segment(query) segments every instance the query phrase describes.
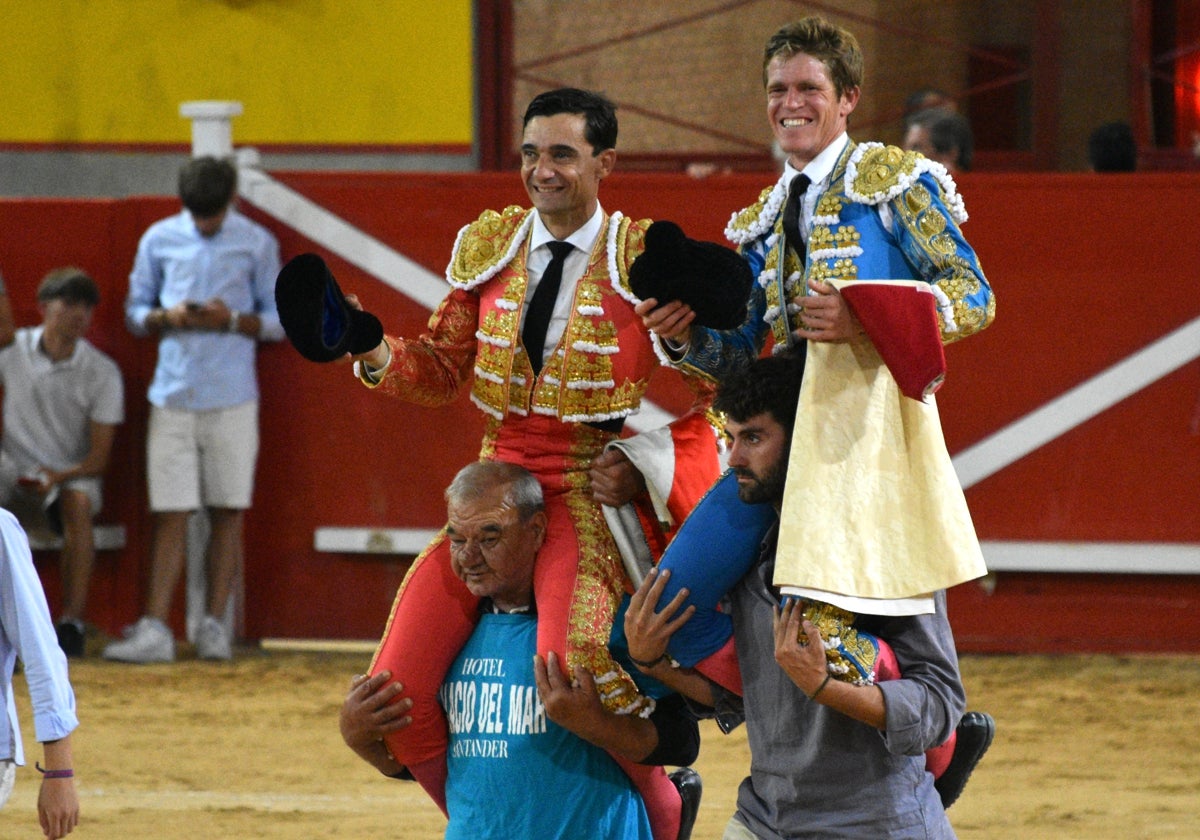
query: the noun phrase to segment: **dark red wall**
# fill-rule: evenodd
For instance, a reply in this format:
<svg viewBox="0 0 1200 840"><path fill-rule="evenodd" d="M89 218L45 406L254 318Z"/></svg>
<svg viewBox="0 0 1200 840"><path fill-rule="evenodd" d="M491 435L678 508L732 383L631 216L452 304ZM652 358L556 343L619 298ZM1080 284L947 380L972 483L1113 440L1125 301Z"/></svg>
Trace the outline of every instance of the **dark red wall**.
<svg viewBox="0 0 1200 840"><path fill-rule="evenodd" d="M973 175L960 180L971 216L964 233L977 248L1000 303L993 327L948 349L950 376L938 399L951 452L960 451L1200 314L1194 276L1200 261L1200 175L1178 175ZM263 439L255 504L247 523L246 626L248 636L368 638L378 635L405 567L402 559L320 553L313 548L313 529L322 526L434 527L441 523L441 489L458 467L475 456L482 423L465 396L445 410L418 409L374 395L354 382L346 365L306 363L286 345L271 345L260 352ZM1200 543L1200 439L1188 436L1187 425L1200 381L1194 362L967 491L981 539ZM32 290L49 268L73 262L93 273L105 292L90 338L119 362L126 378L128 420L119 433L102 520L125 523L130 545L100 557L89 618L111 633L138 615L149 533L144 484L145 391L154 364L155 344L132 338L123 326L121 306L137 240L147 224L176 210L171 199L138 198L112 201L0 200L0 263L20 325L37 322ZM1200 649L1198 577L999 574L991 595L973 583L952 592L953 617L962 650ZM276 173L280 180L440 275L458 229L484 208L524 202L516 175L416 175ZM675 175L617 174L604 184L604 207L638 217L672 218L697 237L719 239L731 211L752 201L771 176L729 175L698 181ZM429 314L385 285L337 259L330 260L340 284L381 316L390 332L414 336ZM248 211L278 234L285 258L318 246L252 207ZM682 409L685 397L659 376L651 395L667 408ZM39 558L52 604L57 594L57 576L50 558Z"/></svg>

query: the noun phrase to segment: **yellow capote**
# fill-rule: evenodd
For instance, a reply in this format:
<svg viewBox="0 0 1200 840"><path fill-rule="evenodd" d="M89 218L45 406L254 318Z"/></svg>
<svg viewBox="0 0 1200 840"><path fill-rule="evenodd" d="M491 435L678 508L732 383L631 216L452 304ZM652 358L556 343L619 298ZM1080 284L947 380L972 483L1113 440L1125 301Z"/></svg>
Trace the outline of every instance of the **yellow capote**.
<svg viewBox="0 0 1200 840"><path fill-rule="evenodd" d="M792 441L777 550L774 583L858 598L902 599L920 596L983 576L987 571L966 502L945 444L934 398L924 403L905 397L870 342L838 344L810 342Z"/></svg>

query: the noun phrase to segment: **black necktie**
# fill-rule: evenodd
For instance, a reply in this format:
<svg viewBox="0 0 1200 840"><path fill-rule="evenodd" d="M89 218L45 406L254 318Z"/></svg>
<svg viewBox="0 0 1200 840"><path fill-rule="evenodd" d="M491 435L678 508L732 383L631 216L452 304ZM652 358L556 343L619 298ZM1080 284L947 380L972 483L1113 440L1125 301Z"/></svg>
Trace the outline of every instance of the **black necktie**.
<svg viewBox="0 0 1200 840"><path fill-rule="evenodd" d="M783 218L783 226L786 239L790 247L799 255L803 256L805 252L805 246L800 231L801 212L804 196L811 181L810 177L802 173L793 177L786 200Z"/></svg>
<svg viewBox="0 0 1200 840"><path fill-rule="evenodd" d="M542 367L545 339L549 323L561 283L563 265L567 256L574 250L574 246L567 242L551 241L547 243L553 255L542 276L528 305L522 335L522 339L535 375L539 373Z"/></svg>

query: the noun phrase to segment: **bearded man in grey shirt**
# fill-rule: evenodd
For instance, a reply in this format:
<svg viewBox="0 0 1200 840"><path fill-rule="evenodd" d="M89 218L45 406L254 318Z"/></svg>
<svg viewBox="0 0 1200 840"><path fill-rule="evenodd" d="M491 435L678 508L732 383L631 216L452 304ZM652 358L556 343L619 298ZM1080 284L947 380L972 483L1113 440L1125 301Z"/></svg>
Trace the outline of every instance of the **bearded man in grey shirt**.
<svg viewBox="0 0 1200 840"><path fill-rule="evenodd" d="M821 636L816 626L803 619L796 601L782 603L772 583L775 555L774 528L764 541L760 558L729 595L742 696L730 692L690 669L675 667L666 653L669 637L692 616L691 606L681 612L686 589L658 610L668 572L649 575L632 600L625 623L630 652L637 666L705 708L726 731L746 720L752 769L739 788L737 811L724 832L724 840L794 838L951 838L955 836L922 754L947 740L964 714L965 697L943 591L935 593L933 614L897 617L858 615L856 627L891 643L903 678L863 686L830 679ZM729 467L737 473L739 496L744 502L781 504L803 360L784 355L759 360L721 384L714 407L728 416Z"/></svg>

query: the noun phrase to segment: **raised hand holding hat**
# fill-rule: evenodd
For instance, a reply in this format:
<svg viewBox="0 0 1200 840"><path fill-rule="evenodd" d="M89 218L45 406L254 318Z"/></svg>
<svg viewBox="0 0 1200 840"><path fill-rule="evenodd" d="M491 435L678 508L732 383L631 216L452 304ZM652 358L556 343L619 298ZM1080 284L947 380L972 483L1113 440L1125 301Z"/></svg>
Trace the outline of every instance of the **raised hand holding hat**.
<svg viewBox="0 0 1200 840"><path fill-rule="evenodd" d="M355 355L368 352L378 346L383 338L383 327L374 315L349 306L325 261L315 253L304 253L290 260L279 273L275 288L276 303L282 325L289 340L301 355L314 362L330 362L348 353Z"/></svg>
<svg viewBox="0 0 1200 840"><path fill-rule="evenodd" d="M653 298L661 304L677 300L686 304L695 312L695 324L716 329L730 329L741 324L746 317L746 306L753 277L748 264L736 251L715 243L687 238L677 224L667 221L656 221L648 228L645 237L645 250L632 263L629 273L630 288L641 299Z"/></svg>

